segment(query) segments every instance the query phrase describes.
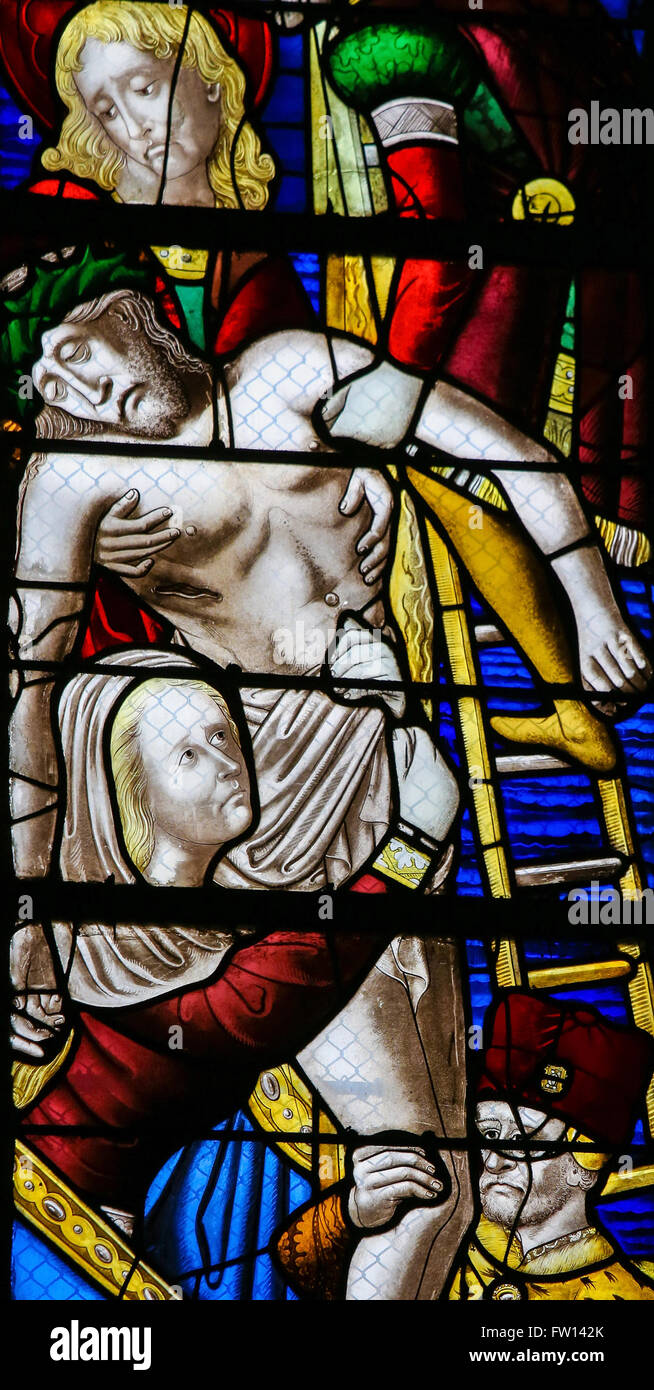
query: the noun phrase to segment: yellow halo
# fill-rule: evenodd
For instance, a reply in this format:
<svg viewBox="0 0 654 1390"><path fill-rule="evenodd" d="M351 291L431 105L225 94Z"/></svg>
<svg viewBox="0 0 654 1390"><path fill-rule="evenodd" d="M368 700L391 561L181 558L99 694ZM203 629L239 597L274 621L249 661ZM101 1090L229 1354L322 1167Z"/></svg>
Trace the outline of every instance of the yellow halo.
<svg viewBox="0 0 654 1390"><path fill-rule="evenodd" d="M516 220L523 220L527 218L550 225L568 225L572 223L576 206L572 193L562 182L549 177L540 177L530 181L517 191L512 204L512 217Z"/></svg>

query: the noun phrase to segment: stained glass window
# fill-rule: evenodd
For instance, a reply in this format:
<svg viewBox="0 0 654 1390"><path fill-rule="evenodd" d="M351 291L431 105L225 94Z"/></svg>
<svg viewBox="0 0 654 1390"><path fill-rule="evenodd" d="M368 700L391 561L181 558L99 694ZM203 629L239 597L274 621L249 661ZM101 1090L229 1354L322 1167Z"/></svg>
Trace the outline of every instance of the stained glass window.
<svg viewBox="0 0 654 1390"><path fill-rule="evenodd" d="M651 544L647 534L648 367L651 290L645 198L654 115L647 103L648 19L637 0L527 0L191 5L155 0L0 0L2 233L0 293L10 701L12 1142L15 1146L12 1296L17 1303L179 1301L645 1302L654 1299L654 1068L651 628ZM51 1356L72 1360L70 1335Z"/></svg>

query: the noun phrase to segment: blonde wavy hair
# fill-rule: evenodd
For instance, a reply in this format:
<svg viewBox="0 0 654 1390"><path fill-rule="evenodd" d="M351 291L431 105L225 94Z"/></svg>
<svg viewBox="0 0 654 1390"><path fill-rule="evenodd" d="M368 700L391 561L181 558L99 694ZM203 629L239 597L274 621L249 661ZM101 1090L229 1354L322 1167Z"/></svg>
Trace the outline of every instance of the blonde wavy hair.
<svg viewBox="0 0 654 1390"><path fill-rule="evenodd" d="M148 799L147 777L140 745L140 729L142 719L147 703L175 687L182 687L208 694L227 720L237 746L241 746L237 727L222 696L205 682L197 679L167 679L156 676L133 687L119 706L114 718L110 740L110 761L125 846L131 860L140 873L144 873L151 861L155 845L155 821Z"/></svg>
<svg viewBox="0 0 654 1390"><path fill-rule="evenodd" d="M131 3L127 0L98 0L75 15L63 32L58 47L55 69L56 88L67 109L56 147L45 150L41 161L48 171L68 170L81 178L94 180L105 191L114 191L127 159L112 143L97 118L84 105L74 77L82 70L82 50L89 37L105 43L125 41L140 52L149 52L164 61L176 57L185 33L187 7L148 3ZM218 207L262 209L268 200L268 184L276 172L272 158L261 150L260 139L244 115L245 77L235 60L226 53L214 28L202 15L192 11L181 65L197 70L204 83L221 85L221 117L218 138L207 163L207 174Z"/></svg>

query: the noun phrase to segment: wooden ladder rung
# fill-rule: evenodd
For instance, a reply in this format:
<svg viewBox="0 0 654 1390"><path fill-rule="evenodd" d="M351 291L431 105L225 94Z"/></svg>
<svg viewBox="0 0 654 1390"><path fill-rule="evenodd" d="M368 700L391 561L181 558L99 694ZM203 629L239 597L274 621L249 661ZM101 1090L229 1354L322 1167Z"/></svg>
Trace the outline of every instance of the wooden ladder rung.
<svg viewBox="0 0 654 1390"><path fill-rule="evenodd" d="M631 976L634 971L634 963L625 957L620 957L601 961L577 962L535 968L528 971L528 982L531 989L557 989L589 982L597 982Z"/></svg>
<svg viewBox="0 0 654 1390"><path fill-rule="evenodd" d="M621 872L623 865L622 859L616 856L581 859L573 861L548 864L532 864L516 867L514 871L517 886L521 888L526 887L550 885L572 882L584 882L589 875L598 880L612 878Z"/></svg>
<svg viewBox="0 0 654 1390"><path fill-rule="evenodd" d="M574 770L568 762L550 755L542 754L526 754L502 755L495 758L497 772L504 776L527 775L537 775L542 772L553 771L564 771L569 773Z"/></svg>
<svg viewBox="0 0 654 1390"><path fill-rule="evenodd" d="M474 635L477 645L506 644L506 638L499 628L492 624L479 624L474 627Z"/></svg>
<svg viewBox="0 0 654 1390"><path fill-rule="evenodd" d="M654 1164L635 1166L631 1172L613 1172L609 1174L602 1192L602 1197L610 1197L619 1196L630 1191L654 1186Z"/></svg>

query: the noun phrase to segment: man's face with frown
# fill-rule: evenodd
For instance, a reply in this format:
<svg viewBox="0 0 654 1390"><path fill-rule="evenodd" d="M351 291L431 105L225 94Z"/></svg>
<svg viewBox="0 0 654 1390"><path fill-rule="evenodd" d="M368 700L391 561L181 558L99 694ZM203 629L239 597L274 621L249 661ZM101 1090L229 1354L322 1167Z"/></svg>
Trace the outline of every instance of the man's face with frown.
<svg viewBox="0 0 654 1390"><path fill-rule="evenodd" d="M208 159L217 141L220 125L220 89L217 83L205 83L196 69L183 65L176 73L177 55L162 59L147 51L139 51L126 41L107 43L89 37L82 50L80 71L76 73L75 81L82 100L109 139L127 160L160 180L164 170L168 181L183 177ZM174 81L174 99L171 104Z"/></svg>
<svg viewBox="0 0 654 1390"><path fill-rule="evenodd" d="M547 1149L539 1153L537 1140L555 1141L562 1139L565 1131L564 1121L528 1107L512 1108L507 1102L484 1100L477 1105L476 1116L477 1129L489 1145L482 1148L483 1169L479 1184L483 1213L488 1219L509 1229L539 1225L564 1207L570 1199L572 1187L579 1187L575 1177L578 1166L570 1152L552 1155ZM496 1140L515 1142L515 1147L495 1150L492 1146Z"/></svg>

